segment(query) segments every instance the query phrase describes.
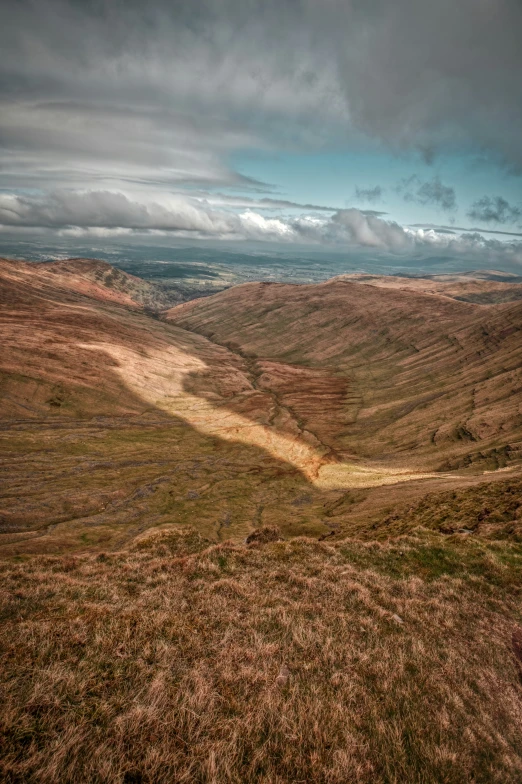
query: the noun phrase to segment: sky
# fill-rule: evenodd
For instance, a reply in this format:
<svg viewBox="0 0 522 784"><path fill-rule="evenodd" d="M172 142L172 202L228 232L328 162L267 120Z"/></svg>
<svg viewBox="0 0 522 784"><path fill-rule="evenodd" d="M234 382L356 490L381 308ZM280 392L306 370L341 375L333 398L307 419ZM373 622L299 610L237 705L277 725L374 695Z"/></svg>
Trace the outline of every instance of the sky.
<svg viewBox="0 0 522 784"><path fill-rule="evenodd" d="M168 242L244 243L352 251L358 248L411 260L438 251L472 260L476 267L522 268L522 4L519 0L268 0L52 0L3 0L0 9L0 252L3 238L79 239L83 244L122 237L127 242L158 238Z"/></svg>

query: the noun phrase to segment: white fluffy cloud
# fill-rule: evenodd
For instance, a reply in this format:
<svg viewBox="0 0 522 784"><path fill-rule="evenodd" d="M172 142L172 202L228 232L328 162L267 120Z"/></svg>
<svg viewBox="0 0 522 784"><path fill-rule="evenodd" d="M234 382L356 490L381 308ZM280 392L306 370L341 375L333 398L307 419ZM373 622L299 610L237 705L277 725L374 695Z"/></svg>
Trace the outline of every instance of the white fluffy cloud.
<svg viewBox="0 0 522 784"><path fill-rule="evenodd" d="M376 216L364 214L359 210L353 208L335 212L331 222L334 235L341 239L345 234L347 239L357 245L384 249L394 251L401 251L407 249L411 244L411 234L396 223L384 220Z"/></svg>
<svg viewBox="0 0 522 784"><path fill-rule="evenodd" d="M84 237L110 237L140 234L162 234L199 239L261 241L342 248L373 249L377 252L399 256L411 256L440 252L476 258L478 266L503 260L522 264L522 243L487 240L478 233L457 234L433 228L405 227L372 213L353 208L335 211L331 215L306 213L296 216L267 217L251 208L239 213L224 209L216 209L202 199L182 195L170 196L158 192L156 200L142 199L121 192L99 191L57 191L46 197L0 194L0 228L24 230L50 230L65 236Z"/></svg>
<svg viewBox="0 0 522 784"><path fill-rule="evenodd" d="M136 232L159 231L197 238L232 239L269 239L283 241L295 240L296 233L289 223L277 218L268 218L249 209L240 214L212 207L203 200L182 195L170 196L159 193L156 200L146 199L138 200L121 192L101 191L69 191L59 190L42 197L7 194L0 194L0 225L4 227L19 227L51 229L78 235L82 231L91 233L96 230L98 236L103 236L103 232L132 231Z"/></svg>

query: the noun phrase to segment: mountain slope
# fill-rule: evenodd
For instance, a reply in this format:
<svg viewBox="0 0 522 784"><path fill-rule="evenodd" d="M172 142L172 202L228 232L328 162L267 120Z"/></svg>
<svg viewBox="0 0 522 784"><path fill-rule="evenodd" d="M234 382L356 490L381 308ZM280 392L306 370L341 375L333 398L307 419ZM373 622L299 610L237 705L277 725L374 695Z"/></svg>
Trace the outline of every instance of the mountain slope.
<svg viewBox="0 0 522 784"><path fill-rule="evenodd" d="M71 259L60 261L33 263L4 259L0 259L0 271L4 280L9 279L14 282L34 286L38 280L42 288L61 289L65 291L72 291L105 302L111 302L132 307L155 304L160 299L160 306L167 301L153 284L117 269L106 262L90 259Z"/></svg>
<svg viewBox="0 0 522 784"><path fill-rule="evenodd" d="M327 399L302 377L296 409L305 421L338 454L398 460L406 454L431 470L449 462L461 466L477 460L495 463L497 451L517 456L522 440L522 302L485 307L419 291L378 287L335 279L321 285L245 284L205 299L183 304L167 312L169 321L250 357L267 385L277 391L284 377L290 379L296 367L305 367L311 375L337 379L329 388L341 392ZM336 423L332 429L316 421L318 411L323 422Z"/></svg>
<svg viewBox="0 0 522 784"><path fill-rule="evenodd" d="M380 287L415 291L442 295L455 299L484 305L497 304L505 302L517 301L522 299L522 281L518 276L492 271L457 274L446 274L406 277L392 275L384 276L365 274L351 274L341 275L337 279Z"/></svg>
<svg viewBox="0 0 522 784"><path fill-rule="evenodd" d="M121 547L149 527L194 524L213 540L244 537L258 525L279 525L285 534L386 536L392 510L419 503L426 494L457 492L508 478L502 471L482 472L505 467L515 479L520 435L520 309L518 304L484 307L433 295L393 291L336 281L316 286L245 285L170 311L168 322L151 317L139 307L115 301L104 271L94 291L85 288L84 262L66 263L52 273L43 266L8 262L0 267L2 354L0 361L0 443L2 472L0 546L5 554Z"/></svg>
<svg viewBox="0 0 522 784"><path fill-rule="evenodd" d="M186 523L196 516L201 530L217 539L227 535L244 536L256 525L273 522L284 513L284 531L322 534L329 530L322 520L324 504L336 499L338 487L380 485L410 479L411 472L364 465L347 465L344 477L318 476L331 450L312 432L305 429L287 406L255 379L249 361L203 337L154 319L133 306L86 295L83 280L78 283L74 267L66 286L61 283L67 272L43 274L38 265L5 264L0 270L1 324L4 348L0 360L0 440L2 472L0 542L4 552L17 553L120 546L148 526Z"/></svg>
<svg viewBox="0 0 522 784"><path fill-rule="evenodd" d="M522 545L511 542L486 542L463 535L419 534L380 544L351 541L323 543L304 538L276 542L277 531L263 529L256 542L213 545L193 530L144 535L123 552L1 561L0 634L4 678L0 686L0 776L4 781L47 782L98 781L160 783L190 781L236 784L303 782L322 784L387 784L391 782L519 784L522 776L522 636L520 605Z"/></svg>

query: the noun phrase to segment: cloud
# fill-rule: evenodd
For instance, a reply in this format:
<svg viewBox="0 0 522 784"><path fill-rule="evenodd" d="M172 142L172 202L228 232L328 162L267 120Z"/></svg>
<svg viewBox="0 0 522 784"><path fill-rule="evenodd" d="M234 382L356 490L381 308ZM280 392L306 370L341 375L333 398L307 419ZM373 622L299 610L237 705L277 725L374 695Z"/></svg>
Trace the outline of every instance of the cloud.
<svg viewBox="0 0 522 784"><path fill-rule="evenodd" d="M309 240L313 242L329 241L323 228L330 225L330 218L305 215L294 217L266 217L253 209L256 204L264 208L274 200L221 199L222 208L217 208L210 199L180 193L167 195L159 191L153 199L147 195L141 198L121 192L57 190L42 196L13 194L0 194L0 227L20 227L52 229L78 235L82 232L86 235L108 236L111 231L156 231L171 232L196 238L233 239L257 239L283 241ZM348 224L352 215L369 222L375 232L389 224L379 219L374 211L353 210L336 211L331 221ZM314 210L327 209L316 206L275 200L275 204ZM238 207L247 205L241 213L223 207Z"/></svg>
<svg viewBox="0 0 522 784"><path fill-rule="evenodd" d="M465 227L453 225L451 226L424 223L422 224L411 224L411 228L418 228L433 229L438 232L449 232L453 234L459 232L470 233L474 233L474 234L482 232L487 234L491 234L515 237L522 237L522 232L516 232L472 227Z"/></svg>
<svg viewBox="0 0 522 784"><path fill-rule="evenodd" d="M503 198L499 196L495 197L484 196L484 197L474 202L468 215L471 219L487 223L510 223L514 222L521 217L522 213L518 207L511 205Z"/></svg>
<svg viewBox="0 0 522 784"><path fill-rule="evenodd" d="M429 160L438 150L465 150L489 156L515 170L522 171L522 149L519 132L522 122L522 96L520 92L522 7L519 0L438 0L437 4L415 0L329 0L323 4L309 0L153 0L149 3L89 0L5 0L0 6L0 165L6 188L114 188L133 183L140 187L172 189L175 184L258 187L234 169L232 153L251 149L270 151L306 150L376 142L396 151L419 151ZM449 203L444 194L436 204Z"/></svg>
<svg viewBox="0 0 522 784"><path fill-rule="evenodd" d="M330 233L339 241L345 235L346 239L356 245L367 247L372 247L395 251L401 251L407 249L412 243L411 237L406 230L394 222L384 220L374 215L367 215L356 209L353 208L339 211L332 217L332 228L335 230Z"/></svg>
<svg viewBox="0 0 522 784"><path fill-rule="evenodd" d="M292 241L295 232L290 223L276 218L267 218L250 210L240 214L230 211L215 209L205 202L182 195L166 196L158 192L157 199L140 201L121 192L99 191L70 191L58 190L44 197L9 194L0 194L0 224L4 227L19 227L53 229L70 236L108 236L120 232L164 232L195 238L234 239L261 239L275 241Z"/></svg>
<svg viewBox="0 0 522 784"><path fill-rule="evenodd" d="M232 196L227 194L211 192L212 191L199 192L191 190L192 197L204 203L235 208L259 209L265 211L271 211L284 209L297 210L304 210L318 212L337 212L339 207L309 203L304 203L281 199L264 197L260 198L254 198L246 196ZM361 210L362 213L370 215L382 216L388 214L384 211L372 210Z"/></svg>
<svg viewBox="0 0 522 784"><path fill-rule="evenodd" d="M385 255L391 254L407 258L418 259L419 263L433 254L445 254L455 258L460 258L476 268L487 266L502 266L522 265L522 241L502 242L496 239L485 239L479 232L469 232L458 235L430 228L426 229L422 228L404 227L394 222L385 220L376 216L366 215L355 209L338 211L330 221L319 229L324 241L332 243L363 248L374 249Z"/></svg>
<svg viewBox="0 0 522 784"><path fill-rule="evenodd" d="M319 211L335 212L339 207L336 207L311 203L304 203L281 199L265 197L259 198L254 198L246 196L233 196L222 193L215 193L208 191L202 193L195 193L195 197L212 204L226 205L232 207L241 207L254 208L266 210L277 210L283 208L312 210Z"/></svg>
<svg viewBox="0 0 522 784"><path fill-rule="evenodd" d="M31 236L37 231L48 237L64 237L88 240L153 236L234 242L250 241L348 251L371 252L388 259L418 260L443 255L462 260L477 268L522 265L522 241L501 242L496 239L485 239L479 232L469 232L459 235L435 228L405 227L372 213L353 208L338 210L331 215L316 213L268 217L250 207L239 213L223 208L219 210L202 200L184 195L167 195L158 191L155 200L141 199L121 192L99 191L70 191L58 190L47 196L0 194L0 231Z"/></svg>
<svg viewBox="0 0 522 784"><path fill-rule="evenodd" d="M350 105L352 122L367 133L399 150L418 148L429 162L440 149L461 150L465 148L480 150L521 171L522 149L517 138L522 116L522 96L517 85L522 64L520 33L522 22L522 7L518 0L463 0L457 4L444 0L433 3L416 0L376 0L368 3L347 2L347 17L351 17L352 33L347 36L340 20L333 36L344 40L345 46L339 57L342 64L342 85Z"/></svg>
<svg viewBox="0 0 522 784"><path fill-rule="evenodd" d="M454 188L443 184L437 176L430 181L421 182L418 176L414 175L400 181L395 190L402 195L405 201L410 202L414 202L423 205L433 205L445 211L451 211L456 209L456 197Z"/></svg>
<svg viewBox="0 0 522 784"><path fill-rule="evenodd" d="M357 187L355 188L355 192L356 198L360 201L367 201L371 203L374 203L378 201L382 198L382 190L381 186L374 186L376 187L366 189Z"/></svg>

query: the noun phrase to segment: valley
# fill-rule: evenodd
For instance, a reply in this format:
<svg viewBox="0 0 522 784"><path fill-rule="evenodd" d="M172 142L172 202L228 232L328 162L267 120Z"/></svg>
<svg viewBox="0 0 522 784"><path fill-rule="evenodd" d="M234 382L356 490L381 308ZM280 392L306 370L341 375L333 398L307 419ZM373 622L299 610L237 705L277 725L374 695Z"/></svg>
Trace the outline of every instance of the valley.
<svg viewBox="0 0 522 784"><path fill-rule="evenodd" d="M4 0L0 5L0 494L0 784L522 784L522 89L522 1L328 0L153 0L145 3L90 0Z"/></svg>
<svg viewBox="0 0 522 784"><path fill-rule="evenodd" d="M10 782L149 784L177 781L237 784L312 781L324 784L519 782L521 777L522 575L522 303L516 283L479 278L469 281L351 277L314 284L249 283L173 306L154 285L90 259L38 264L0 260L2 352L0 370L0 570L1 743L0 778Z"/></svg>
<svg viewBox="0 0 522 784"><path fill-rule="evenodd" d="M394 527L405 528L396 518L428 495L435 509L447 493L465 493L475 486L487 489L520 482L522 458L522 307L515 284L475 280L471 291L508 286L510 301L487 305L464 301L454 281L442 283L396 278L376 281L341 279L310 285L251 283L167 309L150 284L92 260L31 264L1 261L3 354L1 372L2 515L0 525L0 551L6 554L118 549L148 529L193 525L212 541L241 540L259 525L278 525L285 535L386 537ZM494 538L510 523L518 527L520 509L512 520L492 525L489 519L460 521L463 528L481 526Z"/></svg>

